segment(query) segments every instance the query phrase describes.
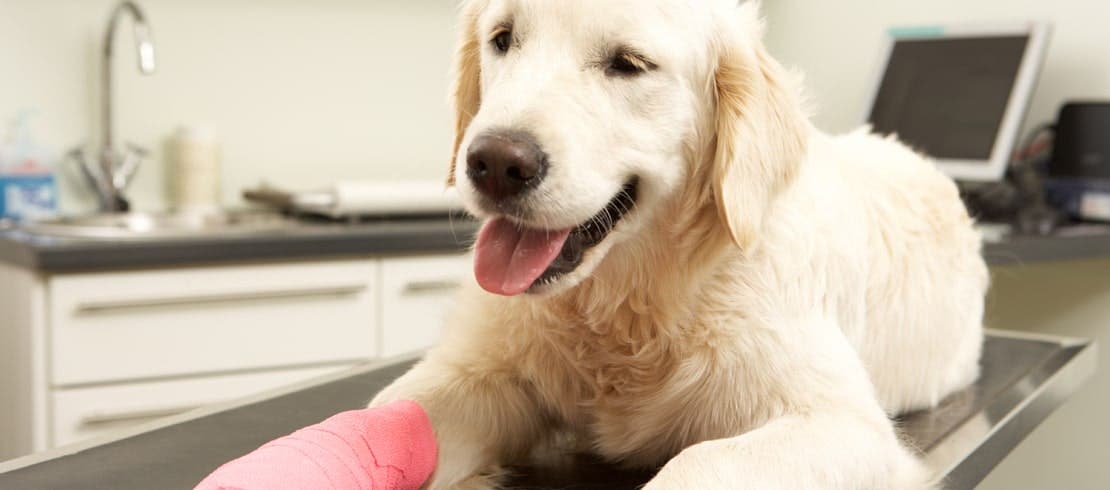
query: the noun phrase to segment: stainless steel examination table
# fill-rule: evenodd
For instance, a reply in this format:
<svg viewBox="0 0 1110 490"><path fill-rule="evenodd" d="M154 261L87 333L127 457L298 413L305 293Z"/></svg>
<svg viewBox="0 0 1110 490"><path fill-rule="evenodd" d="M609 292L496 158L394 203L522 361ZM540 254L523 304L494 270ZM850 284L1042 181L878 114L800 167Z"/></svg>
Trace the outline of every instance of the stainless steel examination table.
<svg viewBox="0 0 1110 490"><path fill-rule="evenodd" d="M189 489L219 465L248 452L266 442L344 410L362 408L371 395L403 373L414 361L410 359L386 363L378 363L238 402L199 410L134 430L119 437L95 440L0 464L0 489L83 489ZM1092 374L1095 363L1095 346L1086 342L991 332L985 343L981 378L974 386L945 400L937 409L901 416L899 423L911 445L918 449L927 463L947 476L947 488L972 488L1031 431L1074 392ZM634 488L651 477L651 472L628 472L582 456L572 466L561 469L519 469L509 488L593 489Z"/></svg>

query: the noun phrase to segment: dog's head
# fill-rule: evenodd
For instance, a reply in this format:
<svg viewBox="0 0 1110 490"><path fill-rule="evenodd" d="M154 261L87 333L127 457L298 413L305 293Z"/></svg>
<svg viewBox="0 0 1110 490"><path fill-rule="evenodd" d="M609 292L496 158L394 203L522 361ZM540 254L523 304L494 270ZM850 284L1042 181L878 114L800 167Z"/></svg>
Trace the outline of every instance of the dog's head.
<svg viewBox="0 0 1110 490"><path fill-rule="evenodd" d="M680 198L691 211L709 206L720 219L721 230L742 247L758 232L768 203L790 178L803 153L808 126L793 92L782 79L781 69L763 51L755 6L737 7L734 0L466 0L462 7L462 33L455 64L456 141L450 176L470 212L487 220L476 243L475 273L482 288L498 294L547 293L569 288L591 274L613 247L636 235L650 232L651 217Z"/></svg>

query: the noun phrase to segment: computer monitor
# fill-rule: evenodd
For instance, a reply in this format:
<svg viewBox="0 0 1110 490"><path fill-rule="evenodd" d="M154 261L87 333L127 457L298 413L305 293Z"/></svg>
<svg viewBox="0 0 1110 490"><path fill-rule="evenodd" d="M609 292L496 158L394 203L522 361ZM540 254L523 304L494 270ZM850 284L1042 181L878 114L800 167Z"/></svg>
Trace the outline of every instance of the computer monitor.
<svg viewBox="0 0 1110 490"><path fill-rule="evenodd" d="M878 134L896 134L903 142L935 159L943 172L960 181L990 181L1002 178L1010 159L1043 60L1049 29L1048 23L1031 22L1012 25L982 26L939 26L889 29L883 46L882 63L875 80L866 120Z"/></svg>

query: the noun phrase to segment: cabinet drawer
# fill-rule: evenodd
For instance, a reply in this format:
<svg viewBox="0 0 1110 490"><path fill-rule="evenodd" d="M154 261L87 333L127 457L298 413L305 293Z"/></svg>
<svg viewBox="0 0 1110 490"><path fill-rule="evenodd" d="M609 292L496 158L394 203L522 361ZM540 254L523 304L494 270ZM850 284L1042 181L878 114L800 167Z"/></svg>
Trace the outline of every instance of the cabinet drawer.
<svg viewBox="0 0 1110 490"><path fill-rule="evenodd" d="M49 280L52 379L55 386L256 368L281 367L313 363L362 360L373 357L376 350L376 260L260 265L85 274L57 276Z"/></svg>
<svg viewBox="0 0 1110 490"><path fill-rule="evenodd" d="M447 310L451 305L461 284L469 279L472 272L470 255L452 255L424 257L387 259L382 261L382 323L381 356L392 356L430 347L438 341Z"/></svg>
<svg viewBox="0 0 1110 490"><path fill-rule="evenodd" d="M345 369L352 365L334 366L247 374L216 376L171 381L138 383L90 388L53 390L52 445L59 446L90 437L108 434L126 428L207 405L231 400Z"/></svg>

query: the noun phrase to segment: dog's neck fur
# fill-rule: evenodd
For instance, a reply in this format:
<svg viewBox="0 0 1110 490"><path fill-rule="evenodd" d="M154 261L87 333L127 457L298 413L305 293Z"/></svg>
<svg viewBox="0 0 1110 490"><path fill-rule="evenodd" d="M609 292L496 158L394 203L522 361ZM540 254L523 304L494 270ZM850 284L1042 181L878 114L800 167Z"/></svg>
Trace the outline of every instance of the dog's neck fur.
<svg viewBox="0 0 1110 490"><path fill-rule="evenodd" d="M665 231L658 236L640 236L616 245L592 275L574 288L549 298L538 298L532 301L536 318L561 319L562 325L539 320L539 336L574 360L586 382L581 395L586 403L600 404L613 395L633 395L658 383L657 377L668 372L666 368L685 356L678 347L696 345L690 338L700 335L705 326L696 323L703 300L722 284L743 255L721 223L711 192L697 182L705 182L695 169L686 187L658 209L643 229Z"/></svg>

